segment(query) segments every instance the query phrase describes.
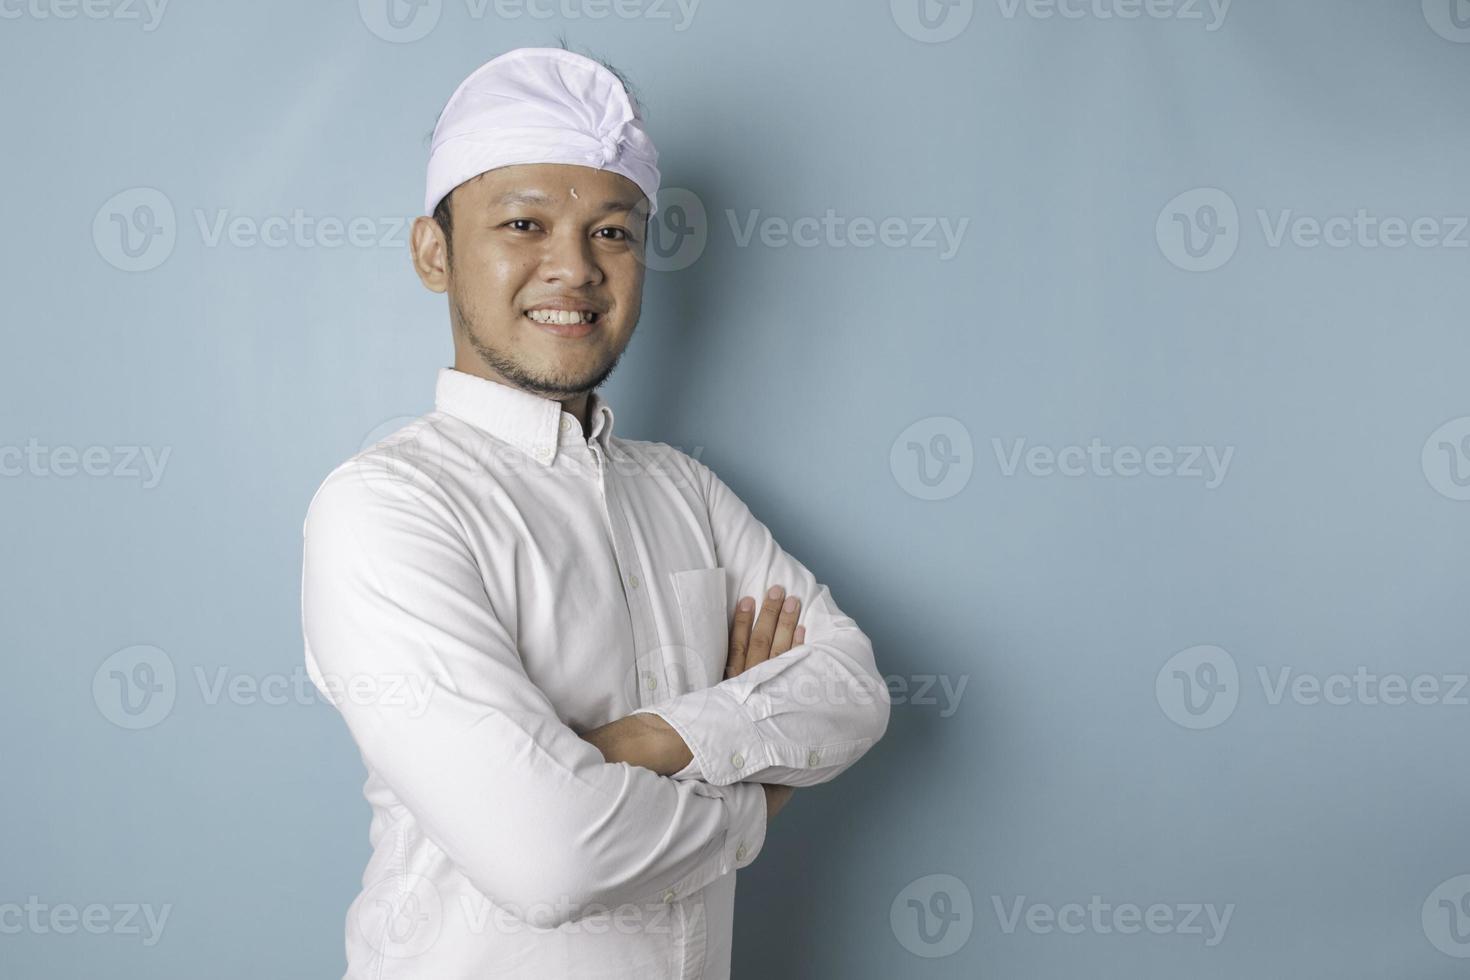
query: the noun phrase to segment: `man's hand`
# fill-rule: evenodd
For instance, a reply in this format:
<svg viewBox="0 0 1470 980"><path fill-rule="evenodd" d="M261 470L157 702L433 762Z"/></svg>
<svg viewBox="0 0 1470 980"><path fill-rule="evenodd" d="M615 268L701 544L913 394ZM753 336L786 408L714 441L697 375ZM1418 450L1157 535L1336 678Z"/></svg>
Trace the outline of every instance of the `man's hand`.
<svg viewBox="0 0 1470 980"><path fill-rule="evenodd" d="M766 796L767 816L768 823L791 797L794 792L794 787L777 784L761 784Z"/></svg>
<svg viewBox="0 0 1470 980"><path fill-rule="evenodd" d="M773 585L764 599L758 620L755 616L755 600L750 596L742 597L737 606L730 634L729 648L724 676L728 679L736 676L764 661L787 651L804 640L805 628L797 626L801 601L795 596L785 597L784 587Z"/></svg>
<svg viewBox="0 0 1470 980"><path fill-rule="evenodd" d="M755 600L750 597L742 597L737 606L731 630L725 678L734 677L764 661L788 651L791 647L804 641L805 627L796 625L801 602L796 596L784 597L784 588L775 585L768 591L758 620L755 615ZM793 787L776 784L761 784L765 793L768 823L785 805L794 793Z"/></svg>

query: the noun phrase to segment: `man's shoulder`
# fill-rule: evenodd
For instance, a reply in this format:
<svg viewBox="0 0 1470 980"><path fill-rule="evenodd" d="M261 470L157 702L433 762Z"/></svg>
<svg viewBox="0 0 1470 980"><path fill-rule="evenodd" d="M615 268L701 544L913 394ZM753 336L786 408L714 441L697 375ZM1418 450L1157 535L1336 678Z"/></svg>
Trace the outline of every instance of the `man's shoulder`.
<svg viewBox="0 0 1470 980"><path fill-rule="evenodd" d="M452 418L437 411L404 420L402 425L388 426L386 433L374 433L359 451L335 466L322 480L308 504L306 526L318 515L357 515L396 511L402 513L416 512L429 516L443 495L443 480L450 455Z"/></svg>

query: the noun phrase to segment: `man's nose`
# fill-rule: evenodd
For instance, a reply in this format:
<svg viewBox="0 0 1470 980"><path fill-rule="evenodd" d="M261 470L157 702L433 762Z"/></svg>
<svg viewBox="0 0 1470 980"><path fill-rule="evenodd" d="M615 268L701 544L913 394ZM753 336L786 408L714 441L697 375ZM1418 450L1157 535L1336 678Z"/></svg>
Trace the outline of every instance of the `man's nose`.
<svg viewBox="0 0 1470 980"><path fill-rule="evenodd" d="M541 275L545 281L556 282L575 287L598 283L602 274L588 238L579 231L568 230L550 237L542 260Z"/></svg>

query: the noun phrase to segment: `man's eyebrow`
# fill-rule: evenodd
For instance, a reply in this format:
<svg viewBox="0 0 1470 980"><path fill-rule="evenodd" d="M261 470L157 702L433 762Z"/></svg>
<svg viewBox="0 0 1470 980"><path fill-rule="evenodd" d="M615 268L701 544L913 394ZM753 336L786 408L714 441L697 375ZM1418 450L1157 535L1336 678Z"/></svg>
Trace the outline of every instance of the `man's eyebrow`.
<svg viewBox="0 0 1470 980"><path fill-rule="evenodd" d="M539 205L548 205L551 199L544 193L537 191L508 191L492 201L492 206ZM617 211L632 211L642 203L643 197L636 200L628 199L613 199L603 202L598 210L603 213Z"/></svg>

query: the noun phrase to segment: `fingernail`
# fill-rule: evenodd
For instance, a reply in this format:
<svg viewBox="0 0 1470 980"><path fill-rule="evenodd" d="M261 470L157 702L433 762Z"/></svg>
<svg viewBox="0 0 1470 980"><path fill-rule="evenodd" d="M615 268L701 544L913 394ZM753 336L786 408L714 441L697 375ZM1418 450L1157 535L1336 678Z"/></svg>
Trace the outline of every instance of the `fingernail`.
<svg viewBox="0 0 1470 980"><path fill-rule="evenodd" d="M772 586L767 594L767 598L774 599L780 598L784 590L779 586Z"/></svg>
<svg viewBox="0 0 1470 980"><path fill-rule="evenodd" d="M798 599L794 596L788 596L783 605L783 612L789 613L796 611L798 604Z"/></svg>
<svg viewBox="0 0 1470 980"><path fill-rule="evenodd" d="M753 610L755 603L754 599L748 596L741 598L737 607L739 611L746 612Z"/></svg>

